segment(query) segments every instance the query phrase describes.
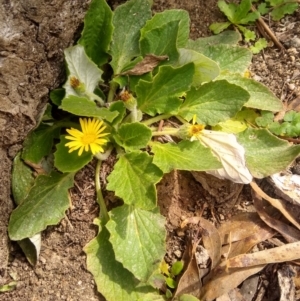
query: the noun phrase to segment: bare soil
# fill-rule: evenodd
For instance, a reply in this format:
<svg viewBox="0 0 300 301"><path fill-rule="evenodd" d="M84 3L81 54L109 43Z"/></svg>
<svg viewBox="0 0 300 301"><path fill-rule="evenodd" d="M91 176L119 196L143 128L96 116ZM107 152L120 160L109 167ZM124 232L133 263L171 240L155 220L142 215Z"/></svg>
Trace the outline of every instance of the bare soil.
<svg viewBox="0 0 300 301"><path fill-rule="evenodd" d="M105 299L97 292L92 276L86 269L86 259L82 249L96 234L97 228L93 224L93 220L99 213L94 190L94 161L76 175L76 186L71 190L72 206L59 225L47 228L43 235L43 242L40 258L36 266L32 267L26 260L18 245L7 238L7 227L9 216L14 207L11 197L10 178L12 161L16 154L22 147L23 140L36 123L38 117L49 98L49 92L63 83L64 77L63 49L75 43L82 28L82 21L89 4L88 0L67 0L39 1L14 0L0 2L0 19L2 23L0 27L0 105L0 158L1 162L0 185L0 238L0 285L6 284L13 280L17 281L16 289L0 295L0 299L4 301L17 300L21 301L40 300L96 301ZM166 216L168 235L166 261L170 263L181 257L185 248L186 233L178 227L184 218L200 214L217 224L230 219L236 210L253 211L252 200L247 186L240 189L225 182L218 191L214 190L212 179L207 179L208 186L196 180L191 173L175 171L167 175L158 186L159 204L162 214ZM299 102L300 98L300 40L300 11L291 16L287 17L279 22L266 21L277 35L285 47L285 51L280 51L274 46L254 56L251 68L252 76L267 86L286 104ZM215 0L154 0L154 12L172 8L188 9L191 19L191 35L192 39L212 35L207 26L224 18L218 9ZM113 205L114 197L104 189L105 199L109 206ZM234 188L238 192L230 202L225 198ZM123 2L111 0L107 2L113 7ZM272 284L272 273L265 275L271 275L268 281ZM277 300L272 297L263 300ZM271 285L267 289L275 289Z"/></svg>

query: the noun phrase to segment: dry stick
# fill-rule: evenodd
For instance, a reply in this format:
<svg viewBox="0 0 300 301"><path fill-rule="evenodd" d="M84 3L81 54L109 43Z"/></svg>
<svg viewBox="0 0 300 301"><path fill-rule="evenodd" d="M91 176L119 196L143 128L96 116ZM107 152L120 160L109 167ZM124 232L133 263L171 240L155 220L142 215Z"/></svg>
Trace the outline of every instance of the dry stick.
<svg viewBox="0 0 300 301"><path fill-rule="evenodd" d="M285 49L284 47L276 37L272 30L269 27L264 21L261 17L260 17L256 20L257 26L260 32L264 35L263 29L265 31L277 47L282 51L286 50ZM252 5L251 9L254 13L256 10Z"/></svg>

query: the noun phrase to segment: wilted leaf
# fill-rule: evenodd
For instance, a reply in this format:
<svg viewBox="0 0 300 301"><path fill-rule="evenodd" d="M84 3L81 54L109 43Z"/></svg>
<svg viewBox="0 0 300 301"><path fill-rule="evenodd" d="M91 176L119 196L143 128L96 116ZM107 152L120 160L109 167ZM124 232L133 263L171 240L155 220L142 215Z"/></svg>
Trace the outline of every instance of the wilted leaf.
<svg viewBox="0 0 300 301"><path fill-rule="evenodd" d="M123 72L119 75L141 75L152 71L160 62L168 59L168 56L164 55L159 56L157 55L151 54L147 54L143 60L135 65L133 68L125 72Z"/></svg>
<svg viewBox="0 0 300 301"><path fill-rule="evenodd" d="M221 239L218 231L210 222L205 219L204 218L195 216L187 219L182 222L181 226L182 228L191 223L194 224L198 224L202 229L202 236L203 244L206 250L207 250L212 262L211 266L212 270L220 261L221 257Z"/></svg>
<svg viewBox="0 0 300 301"><path fill-rule="evenodd" d="M26 258L31 265L35 265L37 262L38 261L41 247L41 242L42 244L41 237L41 233L38 233L33 236L34 237L28 238L26 238L22 240L18 241L18 243L20 246L26 257Z"/></svg>
<svg viewBox="0 0 300 301"><path fill-rule="evenodd" d="M231 180L236 183L242 183L247 184L252 181L252 176L249 171L245 163L245 151L243 146L238 143L235 135L226 133L206 130L203 130L201 135L199 136L199 140L204 144L210 148L214 154L218 157L224 167L215 171L209 172L215 176Z"/></svg>

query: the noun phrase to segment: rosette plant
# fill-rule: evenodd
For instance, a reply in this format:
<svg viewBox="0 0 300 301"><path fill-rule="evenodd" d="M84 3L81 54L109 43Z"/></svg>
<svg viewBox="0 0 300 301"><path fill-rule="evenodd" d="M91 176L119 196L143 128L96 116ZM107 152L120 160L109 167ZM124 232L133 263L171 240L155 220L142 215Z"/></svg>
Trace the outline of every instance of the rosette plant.
<svg viewBox="0 0 300 301"><path fill-rule="evenodd" d="M165 174L173 170L204 171L240 183L250 183L253 177L261 178L282 170L299 154L299 146L292 146L287 142L276 137L267 130L253 127L252 120L261 110L275 112L282 110L281 101L261 84L244 76L251 61L252 54L248 49L237 46L240 37L238 33L227 31L218 36L189 40L189 16L185 10L169 10L152 15L150 0L129 0L112 12L105 0L93 0L85 18L83 32L77 44L65 50L67 78L63 87L50 92L51 99L38 126L27 137L22 151L15 159L13 173L13 195L18 206L12 213L9 224L9 234L11 239L23 244L33 244L36 248L34 255L24 248L28 259L34 264L38 255L41 233L47 226L59 223L70 205L68 191L73 186L75 173L81 169L92 160L96 160L95 180L98 202L100 206L99 233L85 248L88 269L94 275L98 290L108 301L163 300L150 279L159 271L159 265L165 254L165 218L158 212L156 186ZM99 176L102 162L110 156L115 156L116 162L112 171L107 178L107 189L123 200L123 205L115 208L108 212L101 191ZM52 114L53 110L63 112L61 119L56 119Z"/></svg>

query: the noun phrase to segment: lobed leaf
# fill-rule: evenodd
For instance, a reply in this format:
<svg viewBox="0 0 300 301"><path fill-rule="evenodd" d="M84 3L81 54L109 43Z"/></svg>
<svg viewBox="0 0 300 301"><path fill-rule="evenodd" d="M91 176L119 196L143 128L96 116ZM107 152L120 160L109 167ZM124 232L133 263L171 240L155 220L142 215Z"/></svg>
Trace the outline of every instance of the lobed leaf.
<svg viewBox="0 0 300 301"><path fill-rule="evenodd" d="M76 172L82 168L92 160L93 156L91 152L88 152L84 151L80 157L78 154L78 150L69 153L69 149L65 144L70 141L65 138L65 136L61 136L60 138L60 142L56 145L56 151L54 154L54 164L56 168L60 171L64 173L69 172Z"/></svg>
<svg viewBox="0 0 300 301"><path fill-rule="evenodd" d="M134 123L122 124L119 129L115 138L118 144L123 147L128 151L131 151L140 149L146 147L152 136L152 131L146 126L140 123L136 122Z"/></svg>
<svg viewBox="0 0 300 301"><path fill-rule="evenodd" d="M114 191L116 195L123 199L125 204L134 205L142 209L148 210L153 209L156 205L156 200L157 200L155 184L159 182L163 175L161 170L157 166L152 163L152 159L147 153L132 152L121 156L119 160L116 164L112 173L107 178L108 182L107 189Z"/></svg>
<svg viewBox="0 0 300 301"><path fill-rule="evenodd" d="M151 1L147 0L129 0L125 4L118 6L114 12L113 19L113 23L114 29L110 51L112 58L111 65L114 71L114 74L118 74L121 73L125 65L129 63L132 58L137 56L140 54L139 45L140 32L141 28L145 25L146 21L151 18L151 7L150 5Z"/></svg>
<svg viewBox="0 0 300 301"><path fill-rule="evenodd" d="M113 247L115 254L117 260L122 263L124 267L134 274L139 280L143 282L147 281L151 274L159 267L161 259L165 253L165 243L166 231L164 227L164 217L157 213L140 209L131 206L124 205L124 206L115 208L111 212L111 218L107 224L107 228L110 233L110 241Z"/></svg>
<svg viewBox="0 0 300 301"><path fill-rule="evenodd" d="M166 25L171 22L176 21L178 21L179 28L178 29L178 35L176 35L177 39L177 46L178 48L183 47L185 46L188 40L189 36L190 20L188 12L184 10L176 9L170 9L172 10L167 10L160 13L156 13L151 20L148 20L142 30L141 29L142 36L146 36L148 32L153 30L154 29L160 28Z"/></svg>
<svg viewBox="0 0 300 301"><path fill-rule="evenodd" d="M188 90L192 83L194 72L194 63L189 63L189 64L176 68L169 66L164 66L160 67L158 73L153 78L151 82L140 80L138 86L137 84L136 89L138 108L142 111L152 116L158 113L167 113L176 112L182 102L179 98L184 92Z"/></svg>
<svg viewBox="0 0 300 301"><path fill-rule="evenodd" d="M249 93L240 87L236 85L228 83L226 80L219 80L217 81L211 82L204 84L198 89L193 88L187 92L185 99L179 110L178 116L179 115L189 121L196 115L197 119L197 123L201 124L214 125L222 121L229 119L235 115L249 99Z"/></svg>
<svg viewBox="0 0 300 301"><path fill-rule="evenodd" d="M41 162L42 159L50 153L53 146L53 140L58 134L59 130L54 126L41 123L38 127L27 136L24 143L22 154L22 159L28 162L37 164Z"/></svg>
<svg viewBox="0 0 300 301"><path fill-rule="evenodd" d="M86 53L92 60L96 65L100 66L108 61L108 56L107 54L112 35L113 30L112 23L112 16L113 14L109 6L105 0L93 0L85 16L84 23L84 28L81 34L81 37L78 42L79 44L83 45Z"/></svg>
<svg viewBox="0 0 300 301"><path fill-rule="evenodd" d="M113 247L109 241L110 234L106 228L102 228L97 237L92 240L85 246L84 250L87 256L87 268L93 275L99 292L104 296L107 301L126 301L139 300L140 297L143 301L143 296L146 294L154 291L154 289L149 286L138 285L139 283L132 273L125 269L121 263L116 260Z"/></svg>
<svg viewBox="0 0 300 301"><path fill-rule="evenodd" d="M179 51L180 57L179 55L178 65L185 65L189 63L194 63L195 67L195 72L193 78L192 86L197 87L199 87L203 82L207 82L211 81L216 78L219 74L220 70L216 62L213 61L207 57L198 52L194 51L195 50L181 48Z"/></svg>
<svg viewBox="0 0 300 301"><path fill-rule="evenodd" d="M252 129L248 128L247 130L237 135L239 143L243 145L245 149L245 156L247 165L254 177L259 178L263 178L282 171L288 167L292 162L300 153L300 145L291 145L286 141L280 139L271 134L267 129Z"/></svg>
<svg viewBox="0 0 300 301"><path fill-rule="evenodd" d="M98 107L95 102L88 99L84 97L75 96L73 95L69 95L68 97L63 99L61 106L58 108L60 108L73 114L78 116L95 117L106 120L110 122L112 122L118 114L118 112L116 111L112 111L106 108Z"/></svg>
<svg viewBox="0 0 300 301"><path fill-rule="evenodd" d="M141 52L143 56L151 54L158 56L164 55L168 56L168 64L175 62L179 56L177 48L177 38L179 27L179 20L175 20L165 24L161 25L161 27L154 28L148 31L143 30L141 31L140 46ZM162 41L166 41L163 44Z"/></svg>
<svg viewBox="0 0 300 301"><path fill-rule="evenodd" d="M241 87L249 93L250 97L248 101L243 105L246 107L255 108L255 109L271 111L276 112L283 110L283 106L281 101L265 86L255 80L244 77L239 74L225 73L225 72L219 76L218 79L226 79L230 83L237 85Z"/></svg>
<svg viewBox="0 0 300 301"><path fill-rule="evenodd" d="M154 153L153 163L159 167L164 173L168 173L174 169L183 170L204 171L217 169L222 167L220 161L214 156L212 154L209 148L204 147L199 141L191 141L183 140L177 144L173 144L169 143L165 144L162 144L158 142L151 144L152 148L152 152Z"/></svg>
<svg viewBox="0 0 300 301"><path fill-rule="evenodd" d="M20 240L25 238L32 237L43 230L49 225L55 225L65 216L65 212L69 206L69 200L68 189L73 186L73 178L74 174L60 174L56 172L53 172L49 175L41 175L36 178L35 184L30 191L28 195L20 205L12 212L9 223L8 229L9 235L11 240Z"/></svg>

